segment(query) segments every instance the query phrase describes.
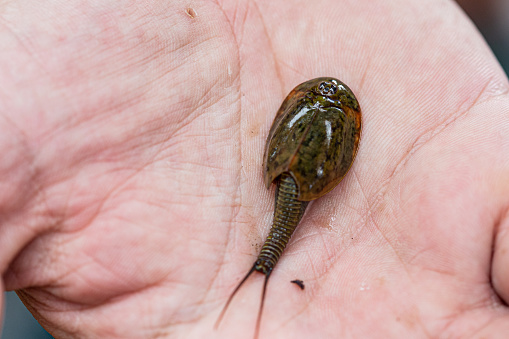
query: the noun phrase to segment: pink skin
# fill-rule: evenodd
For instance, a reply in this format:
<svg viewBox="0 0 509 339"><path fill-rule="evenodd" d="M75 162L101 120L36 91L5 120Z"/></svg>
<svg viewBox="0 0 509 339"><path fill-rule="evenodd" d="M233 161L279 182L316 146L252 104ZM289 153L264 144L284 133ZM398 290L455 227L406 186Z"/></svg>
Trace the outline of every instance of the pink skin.
<svg viewBox="0 0 509 339"><path fill-rule="evenodd" d="M319 76L335 76L351 86L363 109L363 132L358 156L351 171L335 190L312 204L270 279L259 338L353 338L502 337L509 329L509 251L509 82L478 32L452 1L241 1L119 1L98 2L70 1L1 1L0 7L0 265L5 290L17 289L29 309L55 337L99 338L249 338L253 333L263 277L256 273L238 293L217 332L212 327L229 294L253 263L272 219L274 189L265 189L261 169L264 141L279 105L295 84ZM303 292L289 281L302 279L307 287Z"/></svg>

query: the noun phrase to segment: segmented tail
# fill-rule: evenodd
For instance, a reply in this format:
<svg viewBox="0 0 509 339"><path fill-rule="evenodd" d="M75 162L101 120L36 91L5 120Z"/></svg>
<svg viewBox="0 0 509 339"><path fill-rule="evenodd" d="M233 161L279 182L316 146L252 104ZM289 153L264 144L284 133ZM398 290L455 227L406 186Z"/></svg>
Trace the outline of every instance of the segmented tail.
<svg viewBox="0 0 509 339"><path fill-rule="evenodd" d="M215 324L214 328L217 329L223 317L233 298L252 273L255 271L265 274L265 278L262 293L260 307L258 313L254 338L257 339L263 311L268 281L271 273L278 261L289 240L305 212L308 202L305 202L297 200L298 192L298 188L292 176L288 173L283 173L279 178L276 193L276 199L273 224L265 242L255 263L249 271L236 287L228 299Z"/></svg>

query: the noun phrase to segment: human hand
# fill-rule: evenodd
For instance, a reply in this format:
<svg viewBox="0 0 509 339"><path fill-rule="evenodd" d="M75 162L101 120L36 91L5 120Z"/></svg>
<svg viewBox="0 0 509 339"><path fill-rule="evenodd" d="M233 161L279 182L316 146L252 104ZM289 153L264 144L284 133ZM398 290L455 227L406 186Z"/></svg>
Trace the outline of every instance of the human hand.
<svg viewBox="0 0 509 339"><path fill-rule="evenodd" d="M509 289L508 234L509 104L507 79L475 29L453 3L437 2L284 2L171 2L114 2L101 4L53 1L36 10L33 2L5 2L1 4L0 63L1 196L0 261L6 289L16 289L29 309L55 337L104 338L176 337L181 338L251 338L263 279L257 274L239 293L217 332L212 327L230 292L253 263L272 219L273 189L267 191L262 180L262 154L268 130L281 101L296 84L318 76L333 76L345 82L355 92L363 111L363 133L357 158L349 174L337 188L312 204L271 276L259 338L416 337L496 336L507 331ZM303 292L288 282L298 277L307 287Z"/></svg>

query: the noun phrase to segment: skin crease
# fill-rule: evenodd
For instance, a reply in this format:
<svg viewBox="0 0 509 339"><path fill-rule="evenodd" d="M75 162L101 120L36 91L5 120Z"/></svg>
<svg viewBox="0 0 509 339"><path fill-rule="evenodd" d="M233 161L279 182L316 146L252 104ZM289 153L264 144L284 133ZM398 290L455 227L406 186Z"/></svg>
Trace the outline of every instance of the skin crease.
<svg viewBox="0 0 509 339"><path fill-rule="evenodd" d="M295 85L318 76L334 76L349 85L363 110L363 128L359 151L352 169L338 187L312 204L271 276L259 338L503 337L509 330L509 135L509 82L476 29L452 1L284 1L178 1L168 2L112 1L102 3L71 1L0 1L0 233L0 266L5 290L16 289L37 319L57 338L241 338L253 335L263 276L256 273L237 295L217 332L212 327L230 292L250 267L268 231L272 217L274 186L268 191L262 181L262 156L266 137L278 106ZM297 291L289 281L303 279L307 289Z"/></svg>

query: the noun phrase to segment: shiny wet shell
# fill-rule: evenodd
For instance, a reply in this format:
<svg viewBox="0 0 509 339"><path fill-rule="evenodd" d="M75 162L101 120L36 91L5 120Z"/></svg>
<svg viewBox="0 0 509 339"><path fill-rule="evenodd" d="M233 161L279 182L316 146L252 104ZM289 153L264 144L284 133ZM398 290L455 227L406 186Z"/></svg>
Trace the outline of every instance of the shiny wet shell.
<svg viewBox="0 0 509 339"><path fill-rule="evenodd" d="M314 78L294 88L286 98L278 111L268 137L264 155L264 180L267 187L284 172L290 173L299 188L298 200L307 201L317 199L331 190L341 181L351 167L357 152L361 133L361 112L359 104L352 91L341 81L331 77Z"/></svg>

